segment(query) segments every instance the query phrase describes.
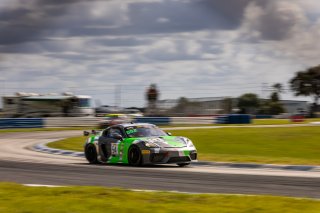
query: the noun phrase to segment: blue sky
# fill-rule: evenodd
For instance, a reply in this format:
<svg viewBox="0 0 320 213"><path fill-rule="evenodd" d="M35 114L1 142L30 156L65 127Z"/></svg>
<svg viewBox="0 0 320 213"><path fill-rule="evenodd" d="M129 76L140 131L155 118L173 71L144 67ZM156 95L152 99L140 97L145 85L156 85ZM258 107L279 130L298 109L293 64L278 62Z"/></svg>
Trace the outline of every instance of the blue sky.
<svg viewBox="0 0 320 213"><path fill-rule="evenodd" d="M1 0L0 5L0 94L12 94L19 91L45 93L71 91L77 94L91 95L99 103L114 105L115 101L115 90L121 88L121 105L126 106L143 106L146 86L155 82L161 91L161 99L182 97L194 97L238 96L246 92L253 92L265 96L269 93L266 89L274 83L287 83L294 73L319 64L320 46L318 40L320 36L320 2L316 0L144 0L68 0L64 1L44 0ZM282 95L285 99L293 98L290 91Z"/></svg>

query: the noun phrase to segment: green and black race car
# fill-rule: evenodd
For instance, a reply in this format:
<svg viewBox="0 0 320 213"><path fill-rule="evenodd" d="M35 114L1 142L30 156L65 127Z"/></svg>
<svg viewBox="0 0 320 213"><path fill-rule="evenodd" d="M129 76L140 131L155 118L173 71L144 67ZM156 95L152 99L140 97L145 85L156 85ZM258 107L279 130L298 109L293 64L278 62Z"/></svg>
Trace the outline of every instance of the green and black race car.
<svg viewBox="0 0 320 213"><path fill-rule="evenodd" d="M87 139L84 150L86 159L92 164L103 163L119 163L128 164L134 166L157 164L165 164L174 163L180 166L185 166L190 164L190 162L197 160L197 151L191 140L185 137L173 136L165 132L153 124L141 123L130 123L126 124L121 124L112 126L100 132L95 132ZM90 132L84 132L84 134L88 136Z"/></svg>

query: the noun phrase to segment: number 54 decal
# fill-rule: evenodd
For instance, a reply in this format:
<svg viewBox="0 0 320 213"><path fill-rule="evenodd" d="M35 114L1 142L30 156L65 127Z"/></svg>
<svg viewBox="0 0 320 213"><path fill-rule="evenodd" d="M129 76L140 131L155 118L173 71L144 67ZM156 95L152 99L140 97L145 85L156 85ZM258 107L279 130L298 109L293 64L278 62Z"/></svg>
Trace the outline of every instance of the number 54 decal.
<svg viewBox="0 0 320 213"><path fill-rule="evenodd" d="M114 155L118 155L118 143L111 143L111 155L116 156Z"/></svg>

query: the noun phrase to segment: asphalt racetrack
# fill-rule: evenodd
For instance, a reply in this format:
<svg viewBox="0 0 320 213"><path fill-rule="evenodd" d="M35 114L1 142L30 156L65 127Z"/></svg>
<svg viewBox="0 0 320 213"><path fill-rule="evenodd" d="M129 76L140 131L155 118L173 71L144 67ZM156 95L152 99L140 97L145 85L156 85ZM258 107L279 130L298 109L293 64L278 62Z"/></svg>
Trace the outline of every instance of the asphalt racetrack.
<svg viewBox="0 0 320 213"><path fill-rule="evenodd" d="M36 144L44 143L74 136L81 135L81 131L60 131L50 132L38 132L4 133L0 135L0 181L15 182L26 184L61 185L87 185L120 187L133 189L150 190L162 190L197 193L253 194L278 195L299 197L320 198L320 171L289 171L266 169L242 169L213 166L206 166L192 165L189 167L181 168L174 165L162 166L140 167L132 167L121 165L89 165L86 160L78 157L63 156L36 152L30 149Z"/></svg>

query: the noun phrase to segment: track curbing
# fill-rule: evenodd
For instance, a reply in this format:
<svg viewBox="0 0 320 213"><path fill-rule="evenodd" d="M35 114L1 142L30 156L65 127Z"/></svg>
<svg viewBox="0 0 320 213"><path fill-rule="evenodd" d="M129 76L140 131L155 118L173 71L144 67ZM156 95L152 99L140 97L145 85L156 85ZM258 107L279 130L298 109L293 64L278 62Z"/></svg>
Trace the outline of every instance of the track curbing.
<svg viewBox="0 0 320 213"><path fill-rule="evenodd" d="M320 166L304 165L284 165L268 164L246 163L237 163L221 162L199 161L197 162L192 162L192 165L194 165L206 167L210 167L214 166L219 167L239 168L248 169L275 169L279 170L296 171L315 172L319 172L320 170ZM48 143L45 143L41 144L33 145L32 150L39 152L42 152L51 154L68 156L75 157L84 157L84 153L82 152L77 152L70 150L64 150L51 148L46 145Z"/></svg>

